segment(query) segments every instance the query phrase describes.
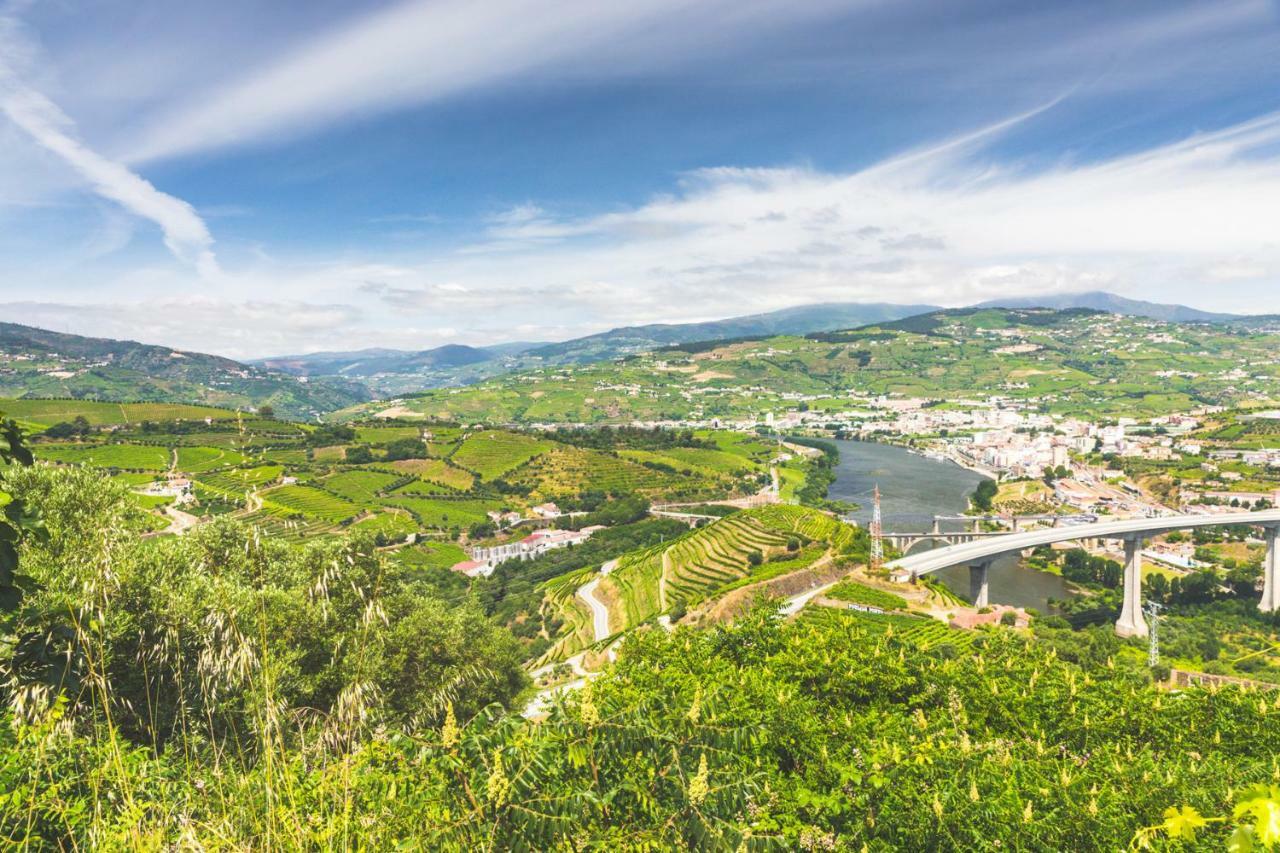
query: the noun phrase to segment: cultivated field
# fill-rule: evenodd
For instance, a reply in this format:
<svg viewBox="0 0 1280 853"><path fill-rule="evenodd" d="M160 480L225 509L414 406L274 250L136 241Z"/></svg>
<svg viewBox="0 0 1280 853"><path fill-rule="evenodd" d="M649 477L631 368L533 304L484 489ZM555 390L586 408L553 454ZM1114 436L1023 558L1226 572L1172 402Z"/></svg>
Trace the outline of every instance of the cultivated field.
<svg viewBox="0 0 1280 853"><path fill-rule="evenodd" d="M263 494L263 510L271 514L286 515L296 513L333 523L338 523L349 520L359 514L362 509L359 505L321 489L303 485L287 485L269 491Z"/></svg>
<svg viewBox="0 0 1280 853"><path fill-rule="evenodd" d="M202 420L209 418L216 420L234 419L237 412L212 407L166 403L112 403L75 400L22 399L0 399L0 411L13 418L44 425L73 421L77 417L83 417L92 425L136 424L145 421Z"/></svg>
<svg viewBox="0 0 1280 853"><path fill-rule="evenodd" d="M167 448L147 445L113 444L63 444L59 445L38 445L35 449L38 458L65 464L83 464L97 467L155 471L169 470L172 456Z"/></svg>
<svg viewBox="0 0 1280 853"><path fill-rule="evenodd" d="M450 459L454 464L473 472L482 479L491 480L511 471L554 446L551 442L517 433L490 430L473 434L463 441L454 451Z"/></svg>

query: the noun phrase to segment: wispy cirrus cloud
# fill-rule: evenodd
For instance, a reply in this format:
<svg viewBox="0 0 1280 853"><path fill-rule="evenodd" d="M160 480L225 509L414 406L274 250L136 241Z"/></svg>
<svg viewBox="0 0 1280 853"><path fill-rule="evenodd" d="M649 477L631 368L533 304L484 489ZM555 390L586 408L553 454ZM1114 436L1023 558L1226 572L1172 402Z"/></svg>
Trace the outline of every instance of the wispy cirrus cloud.
<svg viewBox="0 0 1280 853"><path fill-rule="evenodd" d="M177 258L192 265L203 279L212 280L221 274L213 248L213 238L204 221L189 203L163 192L122 164L100 154L78 139L74 122L50 99L23 81L18 71L6 62L5 55L31 54L31 49L23 45L15 22L10 18L0 22L0 111L41 148L60 159L99 196L117 204L134 215L155 223L162 231L165 244Z"/></svg>
<svg viewBox="0 0 1280 853"><path fill-rule="evenodd" d="M867 0L816 0L799 6L782 0L635 0L621 4L583 0L490 0L484 3L407 0L345 22L266 66L249 70L242 78L215 87L204 96L179 103L144 129L130 157L141 161L298 134L331 124L474 91L550 69L576 76L584 71L574 65L585 61L592 74L626 73L628 67L659 65L716 50L732 37L763 32L868 4Z"/></svg>

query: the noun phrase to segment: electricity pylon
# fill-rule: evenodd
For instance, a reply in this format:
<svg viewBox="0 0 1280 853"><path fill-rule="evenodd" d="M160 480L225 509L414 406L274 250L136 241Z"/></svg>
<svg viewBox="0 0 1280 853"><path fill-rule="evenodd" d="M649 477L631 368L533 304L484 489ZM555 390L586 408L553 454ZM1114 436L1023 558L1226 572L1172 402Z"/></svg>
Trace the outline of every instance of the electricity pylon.
<svg viewBox="0 0 1280 853"><path fill-rule="evenodd" d="M1148 601L1145 608L1149 626L1149 652L1148 663L1149 667L1155 667L1159 661L1158 636L1159 615L1162 605L1154 601Z"/></svg>
<svg viewBox="0 0 1280 853"><path fill-rule="evenodd" d="M880 495L877 483L874 489L873 510L870 526L871 544L870 562L873 570L879 570L884 560Z"/></svg>

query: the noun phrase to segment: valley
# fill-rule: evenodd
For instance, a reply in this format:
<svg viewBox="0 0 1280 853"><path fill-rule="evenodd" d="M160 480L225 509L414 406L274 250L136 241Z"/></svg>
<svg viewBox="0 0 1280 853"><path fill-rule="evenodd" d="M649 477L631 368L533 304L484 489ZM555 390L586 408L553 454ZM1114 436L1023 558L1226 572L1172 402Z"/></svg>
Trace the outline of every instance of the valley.
<svg viewBox="0 0 1280 853"><path fill-rule="evenodd" d="M824 717L840 708L854 727L903 712L901 692L857 699L879 678L961 678L951 689L965 707L991 704L972 679L993 661L1012 685L1026 675L1010 659L1033 660L1070 695L1077 678L1107 679L1157 705L1167 677L1232 679L1267 690L1280 684L1274 617L1255 604L1265 548L1251 526L1156 536L1146 547L1142 594L1166 607L1161 629L1167 657L1152 668L1143 643L1115 636L1122 554L1109 542L1038 549L991 565L992 605L970 603L966 568L904 585L880 567L907 533L1001 532L1096 519L1268 507L1280 491L1268 413L1280 403L1271 331L1069 310L984 308L932 313L851 330L668 346L604 361L517 370L466 385L282 418L272 405L204 405L180 400L40 398L35 392L0 404L26 439L36 465L10 471L2 486L22 504L45 507L51 545L24 545L38 583L23 581L19 597L49 603L79 582L57 550L86 527L115 532L120 585L109 590L133 612L167 612L198 639L200 662L246 643L243 603L255 601L277 633L298 651L282 658L290 703L372 702L383 722L406 726L425 713L445 755L467 743L492 780L492 748L512 757L597 727L600 712L650 727L686 666L699 685L681 713L706 742L701 715L749 714L722 677L746 671ZM841 811L818 815L791 792L777 806L815 832L856 832ZM131 739L175 737L183 712L155 722L123 709L114 717ZM189 697L224 738L238 712L218 698L207 679ZM901 750L927 748L898 734L882 743L884 771L900 781L921 779ZM548 826L504 810L499 833L513 842L543 838ZM336 666L359 672L376 700L352 698L327 681ZM1004 730L991 718L963 735L990 757ZM267 685L256 670L226 683L236 705ZM719 815L697 826L721 840L744 837L740 825ZM726 755L711 761L727 791L746 781ZM1118 813L1097 837L1124 838L1144 828ZM638 734L614 723L593 738L610 750ZM1036 837L1063 843L1078 837L1057 819L1040 825ZM1062 726L1073 705L1029 711L1041 726ZM1220 750L1222 780L1248 772L1248 760ZM926 709L908 721L943 744ZM1123 749L1113 725L1091 748ZM132 707L155 699L156 684L134 690ZM701 774L702 751L693 769L678 755L670 772ZM836 680L832 655L854 668ZM1253 706L1217 704L1240 719ZM1092 720L1115 712L1093 700ZM108 647L125 648L121 622Z"/></svg>

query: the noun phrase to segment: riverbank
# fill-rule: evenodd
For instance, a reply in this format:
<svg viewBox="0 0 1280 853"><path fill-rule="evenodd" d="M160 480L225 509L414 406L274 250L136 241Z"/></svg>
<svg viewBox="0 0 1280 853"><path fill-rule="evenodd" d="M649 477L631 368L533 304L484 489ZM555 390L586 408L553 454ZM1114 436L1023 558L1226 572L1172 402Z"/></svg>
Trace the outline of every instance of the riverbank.
<svg viewBox="0 0 1280 853"><path fill-rule="evenodd" d="M935 516L958 516L968 508L968 498L979 483L988 478L949 459L943 460L892 443L829 439L841 454L829 492L830 498L857 501L861 506L851 516L861 524L869 524L872 510L871 491L880 488L884 530L894 532L926 532L932 529ZM1040 572L1027 566L1016 555L995 560L990 569L991 589L1000 603L1033 608L1045 612L1052 610L1050 599L1065 600L1075 596L1061 576ZM935 576L960 597L967 598L969 590L968 570L963 567L940 572ZM942 523L943 530L960 529L964 522ZM932 543L924 542L916 547L929 548Z"/></svg>

